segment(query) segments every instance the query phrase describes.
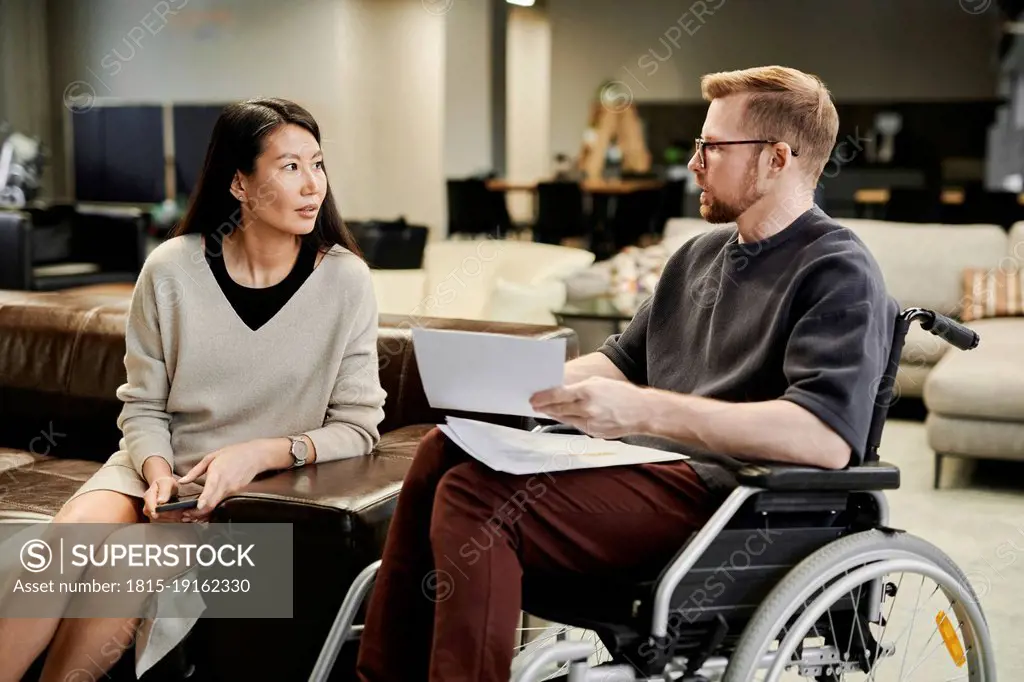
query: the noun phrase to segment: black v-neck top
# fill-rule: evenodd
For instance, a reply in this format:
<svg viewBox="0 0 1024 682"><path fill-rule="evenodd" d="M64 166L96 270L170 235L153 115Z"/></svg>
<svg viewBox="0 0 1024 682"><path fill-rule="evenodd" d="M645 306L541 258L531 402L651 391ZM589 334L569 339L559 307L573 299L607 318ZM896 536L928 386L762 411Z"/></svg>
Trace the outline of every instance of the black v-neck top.
<svg viewBox="0 0 1024 682"><path fill-rule="evenodd" d="M225 296L233 308L246 325L255 331L273 318L298 290L313 271L316 263L316 250L304 242L295 263L287 276L280 282L270 287L260 288L247 287L239 284L232 279L227 271L223 257L223 246L220 237L211 235L205 241L205 255L214 276Z"/></svg>

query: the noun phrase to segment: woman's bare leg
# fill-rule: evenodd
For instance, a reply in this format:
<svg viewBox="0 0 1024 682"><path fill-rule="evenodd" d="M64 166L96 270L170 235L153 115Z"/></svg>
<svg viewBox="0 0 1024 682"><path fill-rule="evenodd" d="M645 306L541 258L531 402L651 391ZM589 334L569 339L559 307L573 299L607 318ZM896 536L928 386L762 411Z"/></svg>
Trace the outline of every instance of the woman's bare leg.
<svg viewBox="0 0 1024 682"><path fill-rule="evenodd" d="M60 623L61 618L0 618L0 682L18 682L39 655L49 644ZM141 501L114 491L96 490L84 494L67 503L53 519L53 523L132 523L141 520ZM120 624L123 619L110 619Z"/></svg>
<svg viewBox="0 0 1024 682"><path fill-rule="evenodd" d="M77 594L55 633L39 682L64 682L101 680L134 642L144 608L151 597L148 593L140 592L117 596L118 614L114 617L91 617L90 614L102 613L111 597L87 593ZM196 527L192 524L177 523L131 524L108 535L105 542L110 545L155 547L166 543L179 544L196 541ZM81 578L82 582L121 583L132 577L153 582L171 579L183 569L177 566L137 568L126 573L125 569L108 565L89 567Z"/></svg>
<svg viewBox="0 0 1024 682"><path fill-rule="evenodd" d="M55 634L39 682L83 682L102 679L113 666L132 645L140 619L136 618L62 618Z"/></svg>

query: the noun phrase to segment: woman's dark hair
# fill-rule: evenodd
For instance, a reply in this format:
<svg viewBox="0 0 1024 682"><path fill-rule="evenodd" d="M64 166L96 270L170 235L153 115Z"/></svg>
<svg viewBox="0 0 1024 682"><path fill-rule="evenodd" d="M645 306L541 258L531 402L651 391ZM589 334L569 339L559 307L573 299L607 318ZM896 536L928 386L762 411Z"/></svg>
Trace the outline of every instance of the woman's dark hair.
<svg viewBox="0 0 1024 682"><path fill-rule="evenodd" d="M198 233L208 236L215 235L218 242L229 234L241 223L241 205L229 191L236 170L249 175L254 171L257 157L263 152L265 138L282 125L293 124L308 130L319 144L321 139L319 126L310 113L302 107L290 101L276 98L249 99L227 106L221 113L215 125L202 170L185 214L171 236ZM328 250L335 244L363 257L355 239L341 218L328 182L327 191L312 232L303 237L304 243L319 250Z"/></svg>

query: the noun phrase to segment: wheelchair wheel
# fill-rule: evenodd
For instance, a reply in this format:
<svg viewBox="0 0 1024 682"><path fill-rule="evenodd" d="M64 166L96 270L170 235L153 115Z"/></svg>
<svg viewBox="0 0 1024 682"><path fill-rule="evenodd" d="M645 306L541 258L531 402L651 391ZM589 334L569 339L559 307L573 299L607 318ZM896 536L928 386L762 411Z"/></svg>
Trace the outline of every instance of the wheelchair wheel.
<svg viewBox="0 0 1024 682"><path fill-rule="evenodd" d="M896 682L913 679L991 682L997 679L991 638L976 595L962 571L938 548L910 534L872 530L841 538L810 555L781 580L756 611L730 658L723 682L774 682L794 680Z"/></svg>

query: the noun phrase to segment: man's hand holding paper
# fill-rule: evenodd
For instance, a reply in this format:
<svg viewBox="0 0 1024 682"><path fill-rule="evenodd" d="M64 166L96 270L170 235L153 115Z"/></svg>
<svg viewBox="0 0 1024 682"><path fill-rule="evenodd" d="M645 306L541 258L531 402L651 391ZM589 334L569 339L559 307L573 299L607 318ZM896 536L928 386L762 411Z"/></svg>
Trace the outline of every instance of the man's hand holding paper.
<svg viewBox="0 0 1024 682"><path fill-rule="evenodd" d="M530 403L533 409L558 421L575 427L587 434L598 438L613 439L645 432L645 422L650 413L645 404L645 389L628 382L599 377L591 377L580 382L536 392L531 398Z"/></svg>

